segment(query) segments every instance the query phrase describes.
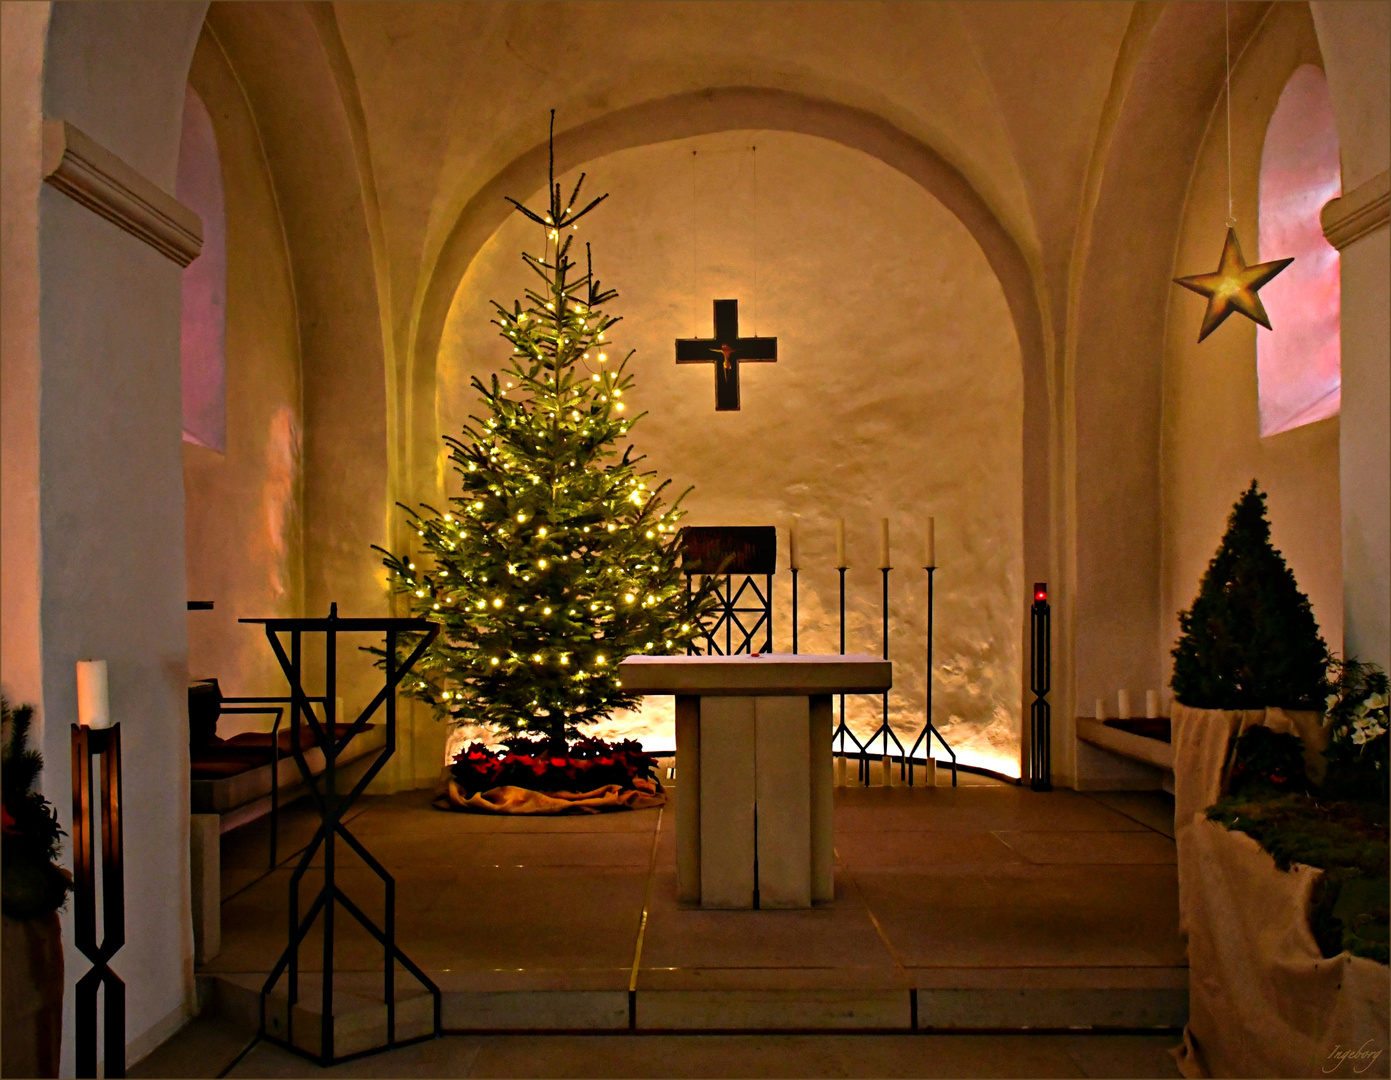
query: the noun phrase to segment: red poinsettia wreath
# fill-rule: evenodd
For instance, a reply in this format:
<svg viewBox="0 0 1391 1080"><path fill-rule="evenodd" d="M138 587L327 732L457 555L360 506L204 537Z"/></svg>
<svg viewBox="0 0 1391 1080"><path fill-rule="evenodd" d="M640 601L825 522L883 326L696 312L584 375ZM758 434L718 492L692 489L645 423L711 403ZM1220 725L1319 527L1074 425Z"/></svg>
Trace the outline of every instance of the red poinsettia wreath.
<svg viewBox="0 0 1391 1080"><path fill-rule="evenodd" d="M588 792L611 784L625 790L634 789L637 778L654 782L659 793L663 789L655 773L655 757L643 751L641 743L631 740L612 743L593 738L580 739L569 746L567 757L551 755L549 738L507 740L504 749L494 752L477 742L456 756L450 768L453 777L467 797L506 785L542 792Z"/></svg>

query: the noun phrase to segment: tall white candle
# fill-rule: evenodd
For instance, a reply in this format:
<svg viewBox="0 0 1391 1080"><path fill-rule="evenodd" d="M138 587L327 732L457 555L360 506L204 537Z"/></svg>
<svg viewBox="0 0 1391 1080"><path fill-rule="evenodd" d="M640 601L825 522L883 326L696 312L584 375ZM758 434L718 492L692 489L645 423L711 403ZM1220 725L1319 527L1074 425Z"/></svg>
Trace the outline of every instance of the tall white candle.
<svg viewBox="0 0 1391 1080"><path fill-rule="evenodd" d="M1128 689L1122 689L1118 691L1118 719L1129 719L1131 714L1130 711L1130 697Z"/></svg>
<svg viewBox="0 0 1391 1080"><path fill-rule="evenodd" d="M79 660L76 664L78 719L80 725L99 729L111 727L109 703L107 662L103 660Z"/></svg>
<svg viewBox="0 0 1391 1080"><path fill-rule="evenodd" d="M843 568L847 566L846 558L845 539L845 523L843 518L838 518L836 529L836 564L837 568Z"/></svg>
<svg viewBox="0 0 1391 1080"><path fill-rule="evenodd" d="M891 569L889 531L889 518L881 518L880 569Z"/></svg>
<svg viewBox="0 0 1391 1080"><path fill-rule="evenodd" d="M789 543L789 570L800 570L797 529L799 521L795 515L791 520L788 533Z"/></svg>
<svg viewBox="0 0 1391 1080"><path fill-rule="evenodd" d="M924 567L935 567L935 517L927 517L924 538Z"/></svg>
<svg viewBox="0 0 1391 1080"><path fill-rule="evenodd" d="M1095 700L1095 718L1099 721L1104 721L1106 718L1104 699L1098 696Z"/></svg>
<svg viewBox="0 0 1391 1080"><path fill-rule="evenodd" d="M1146 717L1151 719L1159 717L1159 694L1157 690L1146 690Z"/></svg>

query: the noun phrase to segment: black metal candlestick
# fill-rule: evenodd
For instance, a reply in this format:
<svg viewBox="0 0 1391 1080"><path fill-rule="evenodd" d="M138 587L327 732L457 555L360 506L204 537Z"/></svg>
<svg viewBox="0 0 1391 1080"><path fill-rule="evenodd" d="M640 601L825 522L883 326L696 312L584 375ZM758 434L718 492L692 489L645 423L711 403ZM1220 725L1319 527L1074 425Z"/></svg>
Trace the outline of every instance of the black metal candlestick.
<svg viewBox="0 0 1391 1080"><path fill-rule="evenodd" d="M865 747L848 728L845 721L845 694L840 694L839 699L839 723L832 736L833 747L839 737L842 756L844 756L844 740L847 735L857 748L859 755L858 778L867 782L868 766L864 751ZM845 600L846 596L845 575L848 567L837 567L839 575L839 653L845 655Z"/></svg>
<svg viewBox="0 0 1391 1080"><path fill-rule="evenodd" d="M883 757L891 760L889 745L890 738L897 747L901 759L904 755L903 748L889 721L889 694L886 690L882 695L882 712L881 725L866 739L865 748L871 747L875 739L882 737L883 749ZM889 659L889 583L891 567L881 567L882 581L882 654L884 659ZM866 759L864 771L864 782L867 786L870 782L868 761ZM884 780L886 786L890 786L890 776L886 773ZM900 761L901 777L906 775L903 770L907 767Z"/></svg>
<svg viewBox="0 0 1391 1080"><path fill-rule="evenodd" d="M82 1078L97 1077L97 991L104 987L105 1077L126 1076L125 984L108 965L124 943L123 829L121 801L121 757L120 724L102 730L72 724L72 771L73 793L72 838L74 870L74 940L78 950L94 965L75 987L75 1075ZM99 945L96 940L96 857L94 847L98 826L93 816L100 814L103 938ZM100 757L100 809L91 796L95 757Z"/></svg>
<svg viewBox="0 0 1391 1080"><path fill-rule="evenodd" d="M1048 601L1046 583L1035 583L1031 613L1031 689L1036 698L1031 707L1031 721L1030 734L1031 788L1040 791L1051 791L1051 708L1046 698L1051 686L1051 609Z"/></svg>
<svg viewBox="0 0 1391 1080"><path fill-rule="evenodd" d="M928 576L926 663L926 722L908 755L909 763L908 782L911 787L913 783L913 760L919 745L925 743L925 757L929 762L932 758L932 741L934 737L939 741L951 758L952 786L957 786L957 758L955 752L933 725L933 656L935 596L934 587L935 566L926 566L925 570Z"/></svg>
<svg viewBox="0 0 1391 1080"><path fill-rule="evenodd" d="M790 566L792 592L791 601L792 631L792 651L794 655L798 654L799 648L798 621L798 581L799 567Z"/></svg>
<svg viewBox="0 0 1391 1080"><path fill-rule="evenodd" d="M343 818L396 750L396 689L439 632L439 626L424 619L339 619L335 603L326 619L245 619L240 621L263 624L272 649L289 682L291 709L291 752L322 819L311 843L305 848L289 882L288 943L261 990L261 1037L328 1066L343 1058L335 1054L333 999L335 912L340 904L383 948L387 1043L376 1050L385 1050L441 1034L441 991L400 949L395 942L395 879L348 830ZM336 666L337 636L344 632L384 633L384 685L339 738L337 729ZM294 1043L292 1024L299 993L299 948L319 915L323 914L322 1005L319 1055L308 1054ZM340 838L383 881L385 897L383 925L379 929L335 882L336 842ZM417 1039L396 1039L395 964L399 961L433 997L433 1032ZM370 717L384 705L386 745L348 793L337 792L336 759L352 738L364 731ZM325 723L321 725L310 706L312 700L303 687L302 634L325 634ZM283 974L288 979L284 1039L271 1036L266 1027L266 1003ZM323 885L302 919L298 919L300 882L321 847L323 851ZM321 786L305 758L301 737L301 721L308 723L325 760ZM397 644L402 633L420 634L419 642L404 661L397 660ZM284 632L291 638L288 656L280 636Z"/></svg>

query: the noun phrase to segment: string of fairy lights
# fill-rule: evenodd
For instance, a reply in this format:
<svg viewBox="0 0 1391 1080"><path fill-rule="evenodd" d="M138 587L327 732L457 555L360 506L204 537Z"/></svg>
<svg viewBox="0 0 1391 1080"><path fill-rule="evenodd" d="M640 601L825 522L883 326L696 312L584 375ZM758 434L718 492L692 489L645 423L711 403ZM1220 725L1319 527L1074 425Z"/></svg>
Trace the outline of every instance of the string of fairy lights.
<svg viewBox="0 0 1391 1080"><path fill-rule="evenodd" d="M578 222L608 196L602 196L575 210L584 175L563 204L552 157L549 212L538 215L512 199L515 207L545 230L541 254L524 252L521 259L544 282L544 291L528 288L510 310L496 302L494 323L511 350L505 371L487 384L473 378L487 412L464 426L462 438L445 437L462 490L447 512L410 510L422 562L382 551L395 588L407 596L414 611L443 624L443 632L412 675L408 690L445 713L483 722L509 714L554 729L558 713L568 726L605 714L625 702L616 663L634 652L683 651L698 632L701 597L688 592L675 558L680 499L666 506L652 472L639 472L631 445L619 456L614 441L627 435L636 420L622 399L633 381L626 368L633 354L611 362L612 328L620 319L601 310L617 293L599 287L588 246L583 276L569 256Z"/></svg>

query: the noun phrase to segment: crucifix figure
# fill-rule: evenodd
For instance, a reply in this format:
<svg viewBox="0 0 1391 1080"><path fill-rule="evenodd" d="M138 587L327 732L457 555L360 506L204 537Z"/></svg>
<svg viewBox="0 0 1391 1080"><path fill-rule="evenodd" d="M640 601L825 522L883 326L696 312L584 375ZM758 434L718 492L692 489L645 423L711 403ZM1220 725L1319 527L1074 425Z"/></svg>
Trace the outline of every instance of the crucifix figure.
<svg viewBox="0 0 1391 1080"><path fill-rule="evenodd" d="M733 299L714 300L714 339L677 339L676 344L676 363L714 363L716 379L716 411L739 411L740 405L739 362L777 362L777 339L761 337L741 338L738 333L738 301Z"/></svg>

